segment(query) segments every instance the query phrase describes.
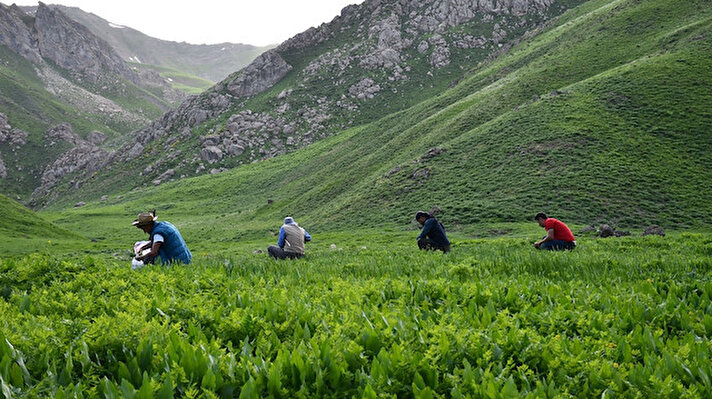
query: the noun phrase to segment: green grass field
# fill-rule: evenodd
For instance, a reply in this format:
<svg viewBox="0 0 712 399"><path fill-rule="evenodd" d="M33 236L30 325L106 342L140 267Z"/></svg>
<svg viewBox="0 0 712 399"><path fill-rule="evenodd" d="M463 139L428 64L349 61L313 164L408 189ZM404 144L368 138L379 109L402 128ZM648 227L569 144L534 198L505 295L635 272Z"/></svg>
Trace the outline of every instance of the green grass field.
<svg viewBox="0 0 712 399"><path fill-rule="evenodd" d="M194 249L195 263L189 266L150 266L137 271L130 270L128 250L116 257L100 253L54 257L40 254L0 261L0 381L4 397L248 397L471 397L475 398L630 397L708 397L712 389L712 286L711 275L712 233L674 233L664 237L632 237L617 239L580 239L578 249L564 253L541 253L532 249L528 229L519 237L473 239L455 235L451 254L417 252L413 232L314 235L306 258L296 261L275 261L251 251L272 242L267 239L231 251Z"/></svg>

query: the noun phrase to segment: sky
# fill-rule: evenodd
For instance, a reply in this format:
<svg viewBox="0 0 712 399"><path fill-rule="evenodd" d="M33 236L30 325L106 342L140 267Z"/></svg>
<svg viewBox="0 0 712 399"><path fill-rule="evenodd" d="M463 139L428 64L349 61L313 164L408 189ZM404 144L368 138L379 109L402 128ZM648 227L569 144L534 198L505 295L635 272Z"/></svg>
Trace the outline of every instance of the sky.
<svg viewBox="0 0 712 399"><path fill-rule="evenodd" d="M90 12L114 24L130 27L155 38L179 42L183 41L194 44L239 43L261 46L280 43L301 32L329 21L339 14L342 8L350 4L360 3L364 0L195 0L189 1L159 0L44 0L44 4L58 4L80 8L85 11ZM7 0L0 0L3 4L36 5L38 1Z"/></svg>

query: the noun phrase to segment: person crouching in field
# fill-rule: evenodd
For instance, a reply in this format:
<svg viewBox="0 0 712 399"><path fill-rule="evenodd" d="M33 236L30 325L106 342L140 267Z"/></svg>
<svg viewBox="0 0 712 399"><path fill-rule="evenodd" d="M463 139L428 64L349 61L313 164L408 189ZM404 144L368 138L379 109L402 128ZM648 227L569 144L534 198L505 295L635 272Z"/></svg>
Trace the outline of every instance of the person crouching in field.
<svg viewBox="0 0 712 399"><path fill-rule="evenodd" d="M297 224L292 217L286 217L284 220L284 224L280 229L277 246L268 246L268 254L275 259L293 259L303 257L305 253L305 242L311 241L311 237L308 232Z"/></svg>
<svg viewBox="0 0 712 399"><path fill-rule="evenodd" d="M571 250L575 248L576 244L575 238L571 231L565 223L553 218L548 218L545 213L540 212L535 215L535 221L546 230L547 234L543 239L534 243L535 248L545 250Z"/></svg>
<svg viewBox="0 0 712 399"><path fill-rule="evenodd" d="M422 226L422 230L417 239L418 246L420 250L440 250L446 253L450 251L450 243L446 235L444 226L433 216L429 213L422 211L418 211L415 216L415 220Z"/></svg>
<svg viewBox="0 0 712 399"><path fill-rule="evenodd" d="M191 263L192 255L178 229L172 224L168 222L157 222L155 210L151 213L140 213L132 225L142 230L149 235L149 241L141 248L136 251L141 255L137 255L135 259L150 264L155 257L160 255L162 263L174 263L181 262L187 264ZM150 251L143 253L141 252L150 248Z"/></svg>

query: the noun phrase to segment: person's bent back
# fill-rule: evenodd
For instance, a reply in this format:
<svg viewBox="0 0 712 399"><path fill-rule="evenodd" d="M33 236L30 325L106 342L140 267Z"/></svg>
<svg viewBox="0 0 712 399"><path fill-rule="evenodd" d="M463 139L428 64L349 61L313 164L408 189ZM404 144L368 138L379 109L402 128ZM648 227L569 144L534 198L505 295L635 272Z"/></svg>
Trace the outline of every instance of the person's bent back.
<svg viewBox="0 0 712 399"><path fill-rule="evenodd" d="M174 262L191 263L192 255L178 229L172 224L166 221L162 221L155 224L151 237L152 242L158 235L163 236L163 243L159 249L159 254L163 263L167 263Z"/></svg>
<svg viewBox="0 0 712 399"><path fill-rule="evenodd" d="M422 230L417 239L419 249L424 250L440 250L446 253L450 251L450 243L445 232L444 226L432 215L423 211L418 211L415 216L415 220L422 226Z"/></svg>
<svg viewBox="0 0 712 399"><path fill-rule="evenodd" d="M305 253L305 243L312 240L308 232L297 224L292 217L285 217L284 224L280 229L277 246L272 246L268 247L268 254L277 259L293 259L302 257Z"/></svg>

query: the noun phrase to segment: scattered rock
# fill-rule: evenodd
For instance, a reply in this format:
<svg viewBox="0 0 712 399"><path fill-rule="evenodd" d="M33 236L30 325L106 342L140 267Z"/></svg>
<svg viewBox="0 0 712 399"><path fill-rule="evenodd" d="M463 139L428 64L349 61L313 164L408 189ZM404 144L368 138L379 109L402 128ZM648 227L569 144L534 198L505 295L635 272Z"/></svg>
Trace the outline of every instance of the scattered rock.
<svg viewBox="0 0 712 399"><path fill-rule="evenodd" d="M428 168L424 168L415 171L412 176L413 179L418 179L422 178L424 179L429 177L430 173L430 169Z"/></svg>
<svg viewBox="0 0 712 399"><path fill-rule="evenodd" d="M611 237L615 235L615 232L613 228L606 224L599 225L599 229L598 233L599 237L604 238Z"/></svg>
<svg viewBox="0 0 712 399"><path fill-rule="evenodd" d="M644 236L650 235L654 235L665 236L665 232L663 228L661 226L655 225L651 225L645 229L642 234Z"/></svg>
<svg viewBox="0 0 712 399"><path fill-rule="evenodd" d="M631 236L631 233L627 231L618 231L606 224L600 224L598 232L598 236L602 238L613 237Z"/></svg>
<svg viewBox="0 0 712 399"><path fill-rule="evenodd" d="M86 203L84 202L79 202L75 204L74 207L75 208L81 207L86 205Z"/></svg>
<svg viewBox="0 0 712 399"><path fill-rule="evenodd" d="M7 170L2 158L1 153L0 156L0 178L4 179L7 178Z"/></svg>
<svg viewBox="0 0 712 399"><path fill-rule="evenodd" d="M350 95L359 99L371 99L375 97L375 94L381 91L380 85L376 84L374 80L370 78L364 78L356 84L351 86L348 90Z"/></svg>
<svg viewBox="0 0 712 399"><path fill-rule="evenodd" d="M216 146L209 146L202 149L200 155L202 160L212 164L213 163L217 162L222 159L223 155L222 150Z"/></svg>
<svg viewBox="0 0 712 399"><path fill-rule="evenodd" d="M437 147L436 147L429 149L421 158L421 160L425 160L430 159L445 152L447 150Z"/></svg>
<svg viewBox="0 0 712 399"><path fill-rule="evenodd" d="M87 139L90 143L97 145L104 143L106 139L106 135L101 132L97 131L93 131L88 134Z"/></svg>
<svg viewBox="0 0 712 399"><path fill-rule="evenodd" d="M402 169L402 167L400 166L396 166L395 168L386 173L385 177L390 177L395 174L401 171Z"/></svg>

